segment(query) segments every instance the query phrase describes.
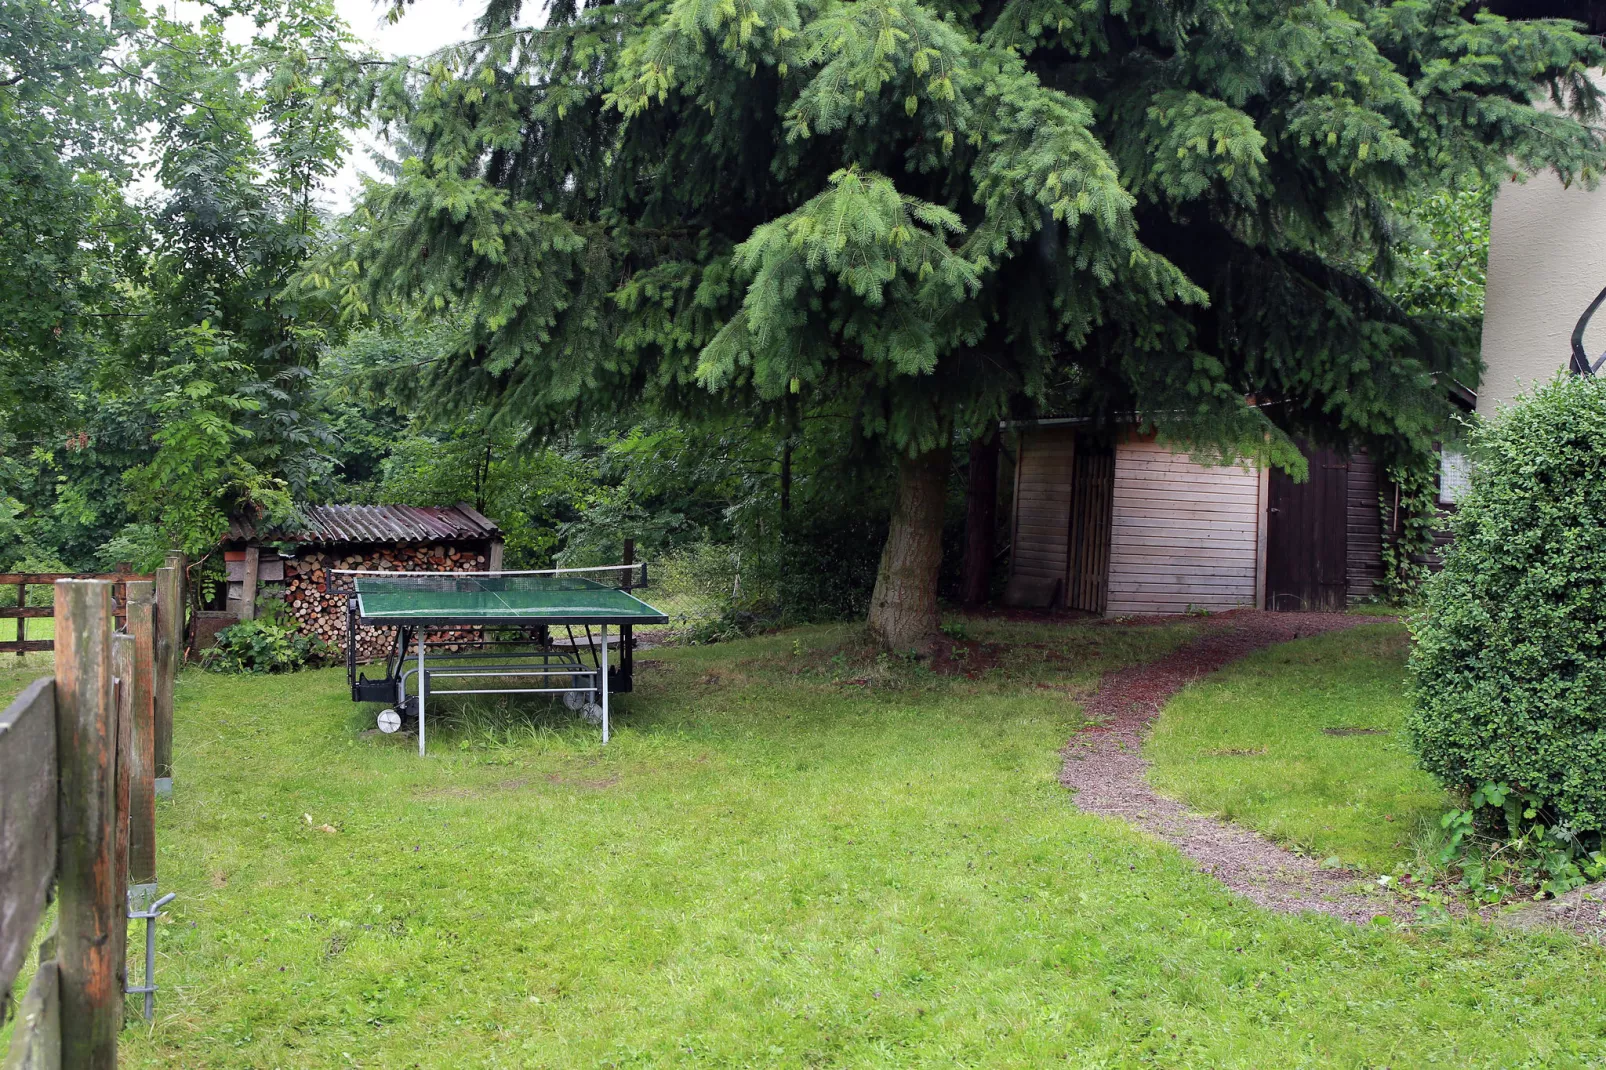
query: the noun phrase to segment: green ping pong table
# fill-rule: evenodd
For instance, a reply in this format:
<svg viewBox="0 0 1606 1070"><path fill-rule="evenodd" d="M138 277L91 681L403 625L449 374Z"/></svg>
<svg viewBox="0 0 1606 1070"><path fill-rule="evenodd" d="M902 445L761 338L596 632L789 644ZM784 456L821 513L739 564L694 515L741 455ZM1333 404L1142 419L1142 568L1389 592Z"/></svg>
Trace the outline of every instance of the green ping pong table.
<svg viewBox="0 0 1606 1070"><path fill-rule="evenodd" d="M407 720L416 721L419 755L426 753L426 703L431 696L454 694L554 694L601 728L604 744L610 737L610 694L632 691L634 626L667 623L668 617L630 592L647 586L646 564L519 572L404 572L333 570L330 574L350 583L339 591L347 596L347 666L353 701L394 703L377 717L382 732L397 732ZM381 628L394 631L382 678L371 680L357 670L358 629ZM609 664L609 626L617 627L619 657ZM436 680L464 680L472 686L436 687ZM555 628L563 628L568 643L557 641Z"/></svg>

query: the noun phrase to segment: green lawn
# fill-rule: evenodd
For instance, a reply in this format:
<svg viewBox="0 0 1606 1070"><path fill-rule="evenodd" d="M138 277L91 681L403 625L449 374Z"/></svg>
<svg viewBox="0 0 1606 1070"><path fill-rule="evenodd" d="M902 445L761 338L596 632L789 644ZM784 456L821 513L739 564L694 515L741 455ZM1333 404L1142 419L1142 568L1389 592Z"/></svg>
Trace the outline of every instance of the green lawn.
<svg viewBox="0 0 1606 1070"><path fill-rule="evenodd" d="M28 618L26 624L26 639L31 640L38 640L54 638L54 622L52 617ZM0 641L14 641L17 637L17 618L0 618ZM15 657L15 653L9 656Z"/></svg>
<svg viewBox="0 0 1606 1070"><path fill-rule="evenodd" d="M53 652L30 652L21 656L11 652L0 652L0 702L8 702L29 683L40 676L52 674L54 667Z"/></svg>
<svg viewBox="0 0 1606 1070"><path fill-rule="evenodd" d="M180 893L162 933L158 1022L125 1033L124 1065L204 1067L847 1066L1587 1066L1606 1058L1606 984L1600 952L1559 934L1518 934L1461 922L1409 933L1269 914L1234 899L1175 852L1115 821L1079 814L1056 780L1060 748L1078 725L1077 698L1103 669L1156 655L1188 637L1197 625L1044 627L971 622L975 638L1029 643L980 680L930 677L903 664L832 655L845 629L807 629L740 643L650 652L611 745L554 712L473 710L420 761L402 739L357 736L371 722L347 700L339 669L270 679L185 674L177 697L177 797L160 810L162 887Z"/></svg>
<svg viewBox="0 0 1606 1070"><path fill-rule="evenodd" d="M1252 827L1300 849L1374 872L1387 872L1410 859L1425 829L1432 829L1451 801L1433 779L1416 768L1401 726L1408 708L1403 691L1408 637L1402 624L1375 624L1280 645L1254 655L1185 690L1165 708L1146 747L1151 781L1163 792Z"/></svg>

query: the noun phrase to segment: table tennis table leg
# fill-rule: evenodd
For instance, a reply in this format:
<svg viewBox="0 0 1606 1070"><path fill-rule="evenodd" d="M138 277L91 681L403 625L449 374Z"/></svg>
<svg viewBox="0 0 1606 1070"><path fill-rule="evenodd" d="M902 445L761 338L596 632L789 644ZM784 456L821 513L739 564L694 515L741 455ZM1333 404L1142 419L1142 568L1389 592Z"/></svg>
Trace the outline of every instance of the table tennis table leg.
<svg viewBox="0 0 1606 1070"><path fill-rule="evenodd" d="M609 714L608 648L608 637L607 624L603 623L601 627L601 635L600 639L601 651L600 661L601 693L602 742L606 744L609 740L610 729Z"/></svg>
<svg viewBox="0 0 1606 1070"><path fill-rule="evenodd" d="M418 634L417 659L418 725L418 744L420 757L424 756L426 751L425 730L425 704L428 687L425 672L425 644L424 629L419 627Z"/></svg>

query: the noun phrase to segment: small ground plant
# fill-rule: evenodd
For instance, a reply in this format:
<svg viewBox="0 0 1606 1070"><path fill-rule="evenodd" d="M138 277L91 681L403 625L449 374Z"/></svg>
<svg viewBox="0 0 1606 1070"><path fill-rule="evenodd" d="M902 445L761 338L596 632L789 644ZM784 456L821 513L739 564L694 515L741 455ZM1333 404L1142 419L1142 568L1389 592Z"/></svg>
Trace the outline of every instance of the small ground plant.
<svg viewBox="0 0 1606 1070"><path fill-rule="evenodd" d="M213 671L229 673L253 673L286 672L325 663L336 656L336 649L322 639L300 633L295 620L283 602L271 599L262 601L257 618L228 627L218 634L217 644L202 655L202 665Z"/></svg>
<svg viewBox="0 0 1606 1070"><path fill-rule="evenodd" d="M1466 807L1449 810L1440 821L1445 837L1438 861L1460 873L1462 887L1484 902L1499 903L1514 887L1535 888L1539 895L1559 895L1606 876L1606 856L1598 849L1599 833L1581 835L1546 806L1541 796L1492 781L1478 787L1468 795Z"/></svg>

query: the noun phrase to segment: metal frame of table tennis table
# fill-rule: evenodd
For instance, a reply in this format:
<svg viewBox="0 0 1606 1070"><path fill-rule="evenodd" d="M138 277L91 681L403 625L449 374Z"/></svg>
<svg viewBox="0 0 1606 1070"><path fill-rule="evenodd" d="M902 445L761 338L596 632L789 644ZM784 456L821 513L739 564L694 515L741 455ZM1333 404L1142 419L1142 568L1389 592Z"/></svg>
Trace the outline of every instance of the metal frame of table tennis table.
<svg viewBox="0 0 1606 1070"><path fill-rule="evenodd" d="M437 617L364 616L355 583L347 595L347 666L353 701L394 701L398 715L408 712L408 680L414 678L419 755L426 754L426 717L429 696L453 694L585 694L596 700L604 745L611 736L610 695L633 690L633 625L640 623L667 623L668 617L661 613L655 618L634 614L627 620L612 612L556 614L537 618L524 613L504 618L443 614ZM386 676L371 681L358 672L356 657L357 629L361 627L394 628L396 635L386 659ZM525 678L553 682L566 677L566 686L437 689L434 679ZM530 572L471 573L476 576L560 575L575 572L639 570L639 582L632 577L620 589L627 594L647 586L646 564L638 563L627 566ZM430 631L480 632L480 639L445 638L433 641L433 646L479 646L479 652L429 653ZM347 570L340 575L448 577L450 572L415 573ZM620 661L609 666L609 624L619 626ZM523 629L527 638L486 640L485 630ZM552 641L551 628L564 626L570 641L566 653ZM584 648L591 653L591 666L584 664L573 628L585 627ZM481 661L494 656L504 663L454 666L449 663ZM484 647L531 647L535 648L486 653ZM599 627L598 643L591 642L591 625Z"/></svg>

